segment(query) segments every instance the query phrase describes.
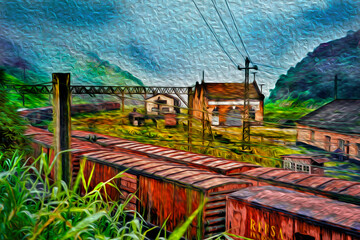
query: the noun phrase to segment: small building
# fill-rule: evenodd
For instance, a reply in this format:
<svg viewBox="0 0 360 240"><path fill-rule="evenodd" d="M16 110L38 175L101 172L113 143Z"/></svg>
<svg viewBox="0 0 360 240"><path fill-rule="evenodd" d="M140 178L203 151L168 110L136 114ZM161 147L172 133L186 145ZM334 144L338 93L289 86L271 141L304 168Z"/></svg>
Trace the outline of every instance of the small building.
<svg viewBox="0 0 360 240"><path fill-rule="evenodd" d="M146 99L145 106L147 116L148 115L162 115L168 113L179 113L180 111L180 100L173 96L168 94L157 94L153 96Z"/></svg>
<svg viewBox="0 0 360 240"><path fill-rule="evenodd" d="M356 161L360 161L360 100L335 100L308 114L297 121L297 143L321 149L330 153L336 152L342 152L344 155L344 159L352 159Z"/></svg>
<svg viewBox="0 0 360 240"><path fill-rule="evenodd" d="M303 154L291 154L289 155L285 155L281 156L281 157L283 161L283 168L286 169L293 170L291 171L303 172L311 174L316 174L323 175L324 173L324 163L330 161L330 159L329 159L323 155Z"/></svg>
<svg viewBox="0 0 360 240"><path fill-rule="evenodd" d="M200 84L196 83L192 107L194 109L193 114L197 119L202 119L204 115L203 113L204 107L208 113L208 116L213 126L221 125L219 126L242 126L244 113L244 95L245 83L205 83L204 81ZM260 91L256 81L249 84L249 101L250 105L249 112L249 116L252 121L252 124L262 124L264 111L264 96Z"/></svg>
<svg viewBox="0 0 360 240"><path fill-rule="evenodd" d="M144 124L145 123L145 119L143 114L138 113L136 108L134 108L132 113L131 111L128 116L129 118L130 124L135 126L139 126Z"/></svg>

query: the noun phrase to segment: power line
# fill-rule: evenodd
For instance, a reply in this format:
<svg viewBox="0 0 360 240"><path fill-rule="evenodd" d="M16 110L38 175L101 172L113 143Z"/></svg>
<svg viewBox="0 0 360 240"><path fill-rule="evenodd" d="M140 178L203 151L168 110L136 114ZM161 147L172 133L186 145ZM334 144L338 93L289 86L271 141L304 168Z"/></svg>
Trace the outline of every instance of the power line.
<svg viewBox="0 0 360 240"><path fill-rule="evenodd" d="M221 15L218 9L215 1L213 0L211 0L214 7L222 23L222 24L225 28L225 29L229 36L233 44L242 57L245 59L245 57L241 52L237 46L233 38L230 33L228 28L226 24L221 16Z"/></svg>
<svg viewBox="0 0 360 240"><path fill-rule="evenodd" d="M236 23L234 16L230 8L227 0L225 0L226 5L229 12L234 25L236 29L238 35L240 39L246 53L250 61L251 63L252 61L247 50L242 38L239 31L237 26Z"/></svg>
<svg viewBox="0 0 360 240"><path fill-rule="evenodd" d="M238 67L239 64L236 64L235 62L229 54L225 49L218 38L218 37L215 32L206 20L205 18L198 7L195 1L193 0L192 1L194 4L197 10L206 24L209 29L215 38L218 44L222 50L227 56L234 65L236 67Z"/></svg>

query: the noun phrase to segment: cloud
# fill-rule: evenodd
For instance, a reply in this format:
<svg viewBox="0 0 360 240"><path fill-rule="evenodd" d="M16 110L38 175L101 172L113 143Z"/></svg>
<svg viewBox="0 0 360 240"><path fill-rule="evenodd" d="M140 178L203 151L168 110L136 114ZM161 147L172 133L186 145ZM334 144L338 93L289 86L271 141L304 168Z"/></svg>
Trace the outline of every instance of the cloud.
<svg viewBox="0 0 360 240"><path fill-rule="evenodd" d="M127 48L127 53L135 59L136 59L136 64L141 66L147 69L148 70L154 71L158 71L160 70L160 66L157 59L152 51L146 48L142 45L135 41L131 41Z"/></svg>
<svg viewBox="0 0 360 240"><path fill-rule="evenodd" d="M306 10L303 15L304 19L310 21L327 26L330 25L336 25L353 20L355 18L359 15L359 10L360 1L344 0L332 0L328 2L328 3L326 8L314 8Z"/></svg>
<svg viewBox="0 0 360 240"><path fill-rule="evenodd" d="M8 21L11 21L21 25L25 25L42 21L52 21L58 23L74 26L89 26L100 25L109 22L118 15L117 10L117 6L109 0L99 1L93 1L89 2L85 1L70 0L56 1L29 1L16 0L12 1L8 1L2 4L3 17Z"/></svg>

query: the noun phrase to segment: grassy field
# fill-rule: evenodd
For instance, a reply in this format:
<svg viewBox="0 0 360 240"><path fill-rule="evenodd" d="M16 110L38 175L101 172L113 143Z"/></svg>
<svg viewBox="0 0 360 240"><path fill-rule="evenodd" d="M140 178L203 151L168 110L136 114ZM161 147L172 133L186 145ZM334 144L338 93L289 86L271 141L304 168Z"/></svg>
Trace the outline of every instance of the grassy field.
<svg viewBox="0 0 360 240"><path fill-rule="evenodd" d="M194 120L193 124L191 138L191 146L188 145L188 135L186 114L180 115L178 126L169 128L164 126L164 120L158 120L156 125L152 120L146 120L144 126L131 126L128 120L129 108L125 112L117 111L113 111L78 115L72 118L73 129L80 130L92 131L141 142L183 150L188 150L190 146L192 152L203 153L218 157L259 164L263 166L276 167L281 167L280 156L285 154L300 153L303 151L294 148L294 142L296 138L295 130L264 127L252 127L251 134L251 152L242 152L242 129L238 127L225 128L217 127L212 127L212 134L206 129L203 140L203 132L201 122Z"/></svg>

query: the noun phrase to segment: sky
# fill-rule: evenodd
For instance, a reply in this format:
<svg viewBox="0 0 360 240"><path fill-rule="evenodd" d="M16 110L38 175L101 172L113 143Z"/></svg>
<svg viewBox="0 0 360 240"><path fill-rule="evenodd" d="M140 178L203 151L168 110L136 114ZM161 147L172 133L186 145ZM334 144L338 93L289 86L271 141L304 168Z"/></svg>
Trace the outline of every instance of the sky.
<svg viewBox="0 0 360 240"><path fill-rule="evenodd" d="M38 0L0 0L0 43L11 45L0 53L0 57L20 56L36 66L50 77L52 72L73 72L75 62L68 60L86 61L84 54L93 53L139 78L148 86L192 86L197 81L201 81L202 71L205 71L205 82L244 82L244 71L239 71L224 52L224 48L237 65L244 66L244 59L242 55L247 56L239 37L240 35L253 64L257 64L259 68L256 75L257 82L265 84L263 93L267 94L273 88L280 74L286 74L287 70L298 62L321 43L346 36L348 31L357 31L360 27L360 0L227 0L235 20L236 28L226 5L225 0L194 0L210 26L212 27L223 48L221 48L196 8L192 0L157 1L153 0L103 0L99 1L53 0L42 1ZM237 47L242 53L238 52L216 12L212 1L214 2ZM81 83L81 79L76 79L76 83Z"/></svg>

